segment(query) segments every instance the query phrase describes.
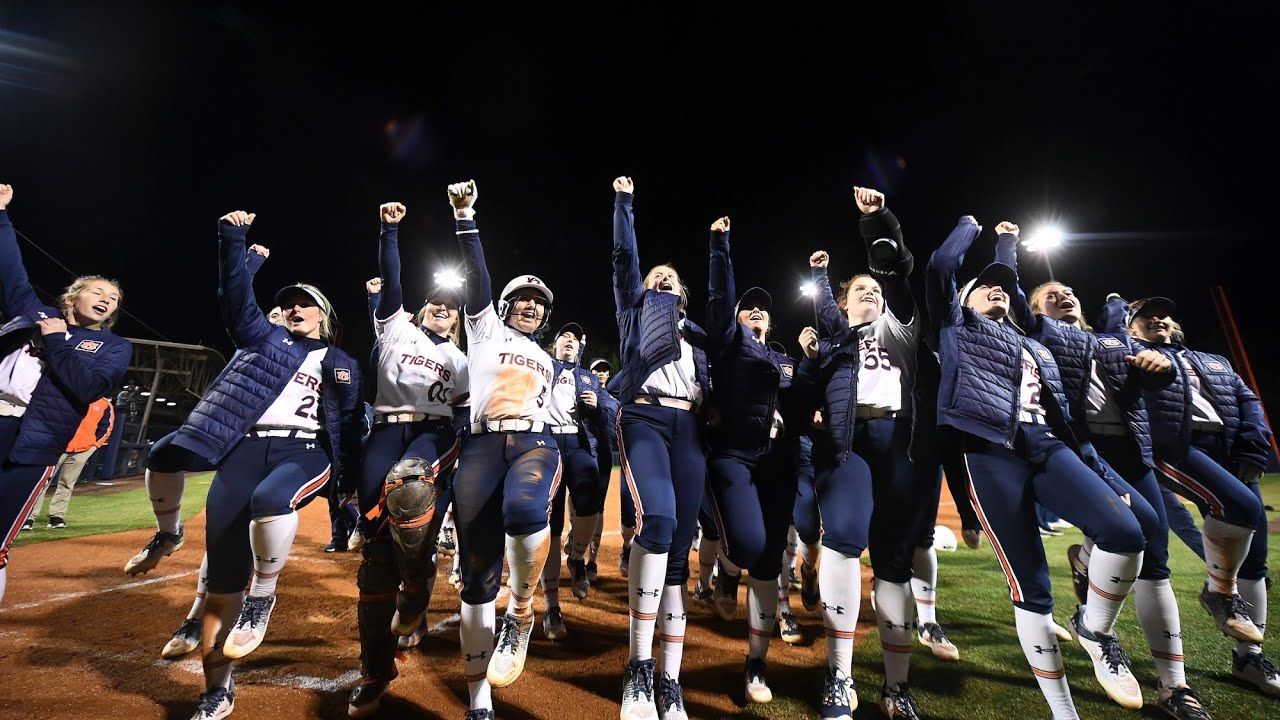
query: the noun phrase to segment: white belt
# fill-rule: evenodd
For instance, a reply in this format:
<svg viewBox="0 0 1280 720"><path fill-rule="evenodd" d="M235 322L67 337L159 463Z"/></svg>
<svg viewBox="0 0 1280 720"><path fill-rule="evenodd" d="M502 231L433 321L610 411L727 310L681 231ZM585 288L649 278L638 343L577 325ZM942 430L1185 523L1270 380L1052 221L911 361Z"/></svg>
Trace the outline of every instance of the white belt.
<svg viewBox="0 0 1280 720"><path fill-rule="evenodd" d="M386 424L409 423L422 421L427 417L424 413L416 412L405 412L401 413L387 413L374 416L373 425Z"/></svg>
<svg viewBox="0 0 1280 720"><path fill-rule="evenodd" d="M1034 413L1026 411L1022 411L1019 416L1019 423L1041 425L1047 424L1047 421L1044 415L1040 413Z"/></svg>
<svg viewBox="0 0 1280 720"><path fill-rule="evenodd" d="M550 431L554 434L577 434L580 428L576 425L554 425L550 427Z"/></svg>
<svg viewBox="0 0 1280 720"><path fill-rule="evenodd" d="M770 428L770 439L777 439L782 433L782 428L776 425L775 425Z"/></svg>
<svg viewBox="0 0 1280 720"><path fill-rule="evenodd" d="M248 437L269 438L285 438L308 439L314 439L318 436L316 432L297 429L292 429L282 428L280 429L255 429L250 431L247 435Z"/></svg>
<svg viewBox="0 0 1280 720"><path fill-rule="evenodd" d="M1088 423L1087 426L1091 434L1108 437L1123 437L1131 434L1130 428L1127 424L1107 423Z"/></svg>
<svg viewBox="0 0 1280 720"><path fill-rule="evenodd" d="M693 411L696 406L693 402L689 400L665 396L647 395L637 395L634 399L635 403L646 405L656 405L689 411Z"/></svg>
<svg viewBox="0 0 1280 720"><path fill-rule="evenodd" d="M505 420L490 420L478 422L471 424L471 434L479 434L489 432L530 432L541 433L547 426L543 421L533 421L525 419L507 419Z"/></svg>
<svg viewBox="0 0 1280 720"><path fill-rule="evenodd" d="M19 417L23 416L27 408L26 406L20 405L6 401L0 399L0 416Z"/></svg>

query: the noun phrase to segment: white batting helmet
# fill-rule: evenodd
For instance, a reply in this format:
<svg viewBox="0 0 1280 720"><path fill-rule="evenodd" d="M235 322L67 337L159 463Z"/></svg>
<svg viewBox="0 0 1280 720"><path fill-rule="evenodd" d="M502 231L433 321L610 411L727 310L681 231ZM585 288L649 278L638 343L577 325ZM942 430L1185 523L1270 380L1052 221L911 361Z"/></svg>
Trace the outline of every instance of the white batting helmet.
<svg viewBox="0 0 1280 720"><path fill-rule="evenodd" d="M554 296L552 292L541 279L533 275L522 275L514 278L503 288L497 308L499 316L505 319L511 309L510 298L521 290L532 290L544 296L546 300L546 309L542 320L535 333L540 333L546 327L550 317Z"/></svg>

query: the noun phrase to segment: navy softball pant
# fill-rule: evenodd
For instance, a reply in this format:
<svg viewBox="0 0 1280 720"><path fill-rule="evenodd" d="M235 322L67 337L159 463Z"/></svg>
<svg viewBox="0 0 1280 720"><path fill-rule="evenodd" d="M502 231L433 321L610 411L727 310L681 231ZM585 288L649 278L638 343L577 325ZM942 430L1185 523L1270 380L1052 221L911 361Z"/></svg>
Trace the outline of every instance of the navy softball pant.
<svg viewBox="0 0 1280 720"><path fill-rule="evenodd" d="M288 514L303 506L324 488L330 474L330 459L318 439L247 437L238 443L218 466L207 496L206 552L208 556L208 591L212 593L237 593L243 591L251 576L253 564L249 533L250 521L257 518Z"/></svg>
<svg viewBox="0 0 1280 720"><path fill-rule="evenodd" d="M362 531L367 539L388 533L386 517L380 516L372 522L367 519L368 514L380 505L386 476L397 462L405 458L416 457L431 462L435 473L438 494L435 505L436 515L443 516L451 498L448 490L462 443L449 421L427 420L415 423L379 424L373 427L365 443L360 485L358 492Z"/></svg>
<svg viewBox="0 0 1280 720"><path fill-rule="evenodd" d="M913 472L913 485L907 491L910 496L909 503L908 536L913 542L912 553L915 547L924 548L932 547L939 506L943 475L934 443L934 439L923 434L916 437L912 460ZM880 502L877 497L877 507Z"/></svg>
<svg viewBox="0 0 1280 720"><path fill-rule="evenodd" d="M146 469L156 472L168 473L185 472L204 472L216 470L216 466L206 458L180 446L172 444L174 439L178 436L176 431L161 438L151 446L145 464Z"/></svg>
<svg viewBox="0 0 1280 720"><path fill-rule="evenodd" d="M1205 559L1202 533L1191 514L1184 505L1179 496L1164 485L1160 486L1166 514L1171 531L1190 549L1203 561Z"/></svg>
<svg viewBox="0 0 1280 720"><path fill-rule="evenodd" d="M1044 425L1021 424L1012 449L968 434L962 436L963 459L970 482L970 495L975 510L1007 580L1015 606L1039 614L1051 613L1053 606L1048 569L1035 515L1035 502L1039 502L1080 529L1102 550L1119 554L1140 552L1147 543L1137 519L1112 488Z"/></svg>
<svg viewBox="0 0 1280 720"><path fill-rule="evenodd" d="M2 416L0 420L0 532L4 533L0 547L0 569L6 566L9 551L19 532L24 521L39 502L56 466L40 466L15 463L7 459L17 437L21 421L20 417Z"/></svg>
<svg viewBox="0 0 1280 720"><path fill-rule="evenodd" d="M1267 570L1267 522L1258 484L1245 484L1227 469L1233 464L1227 454L1222 433L1193 432L1191 445L1182 459L1176 462L1163 459L1157 454L1156 467L1174 491L1195 503L1204 516L1212 516L1226 523L1255 530L1251 547L1238 573L1239 579L1256 580L1265 578Z"/></svg>
<svg viewBox="0 0 1280 720"><path fill-rule="evenodd" d="M796 496L793 507L792 523L795 527L799 541L803 544L809 545L819 542L821 534L821 527L814 481L815 473L812 458L813 441L809 435L802 435L788 441L796 480Z"/></svg>
<svg viewBox="0 0 1280 720"><path fill-rule="evenodd" d="M665 553L691 544L705 487L706 461L701 442L698 417L692 412L673 408L632 403L622 407L618 418L620 451L624 478L629 487L636 506L636 535L634 541L652 553Z"/></svg>
<svg viewBox="0 0 1280 720"><path fill-rule="evenodd" d="M605 438L599 438L597 444L597 452L596 457L598 477L598 513L603 513L610 485L613 466L613 454L608 443ZM622 518L626 518L625 507Z"/></svg>
<svg viewBox="0 0 1280 720"><path fill-rule="evenodd" d="M554 435L564 467L564 480L552 501L549 519L552 538L559 538L564 532L565 500L566 490L573 505L573 513L583 518L600 512L599 462L597 457L590 452L590 446L582 441L579 435Z"/></svg>
<svg viewBox="0 0 1280 720"><path fill-rule="evenodd" d="M713 519L721 539L724 552L735 565L747 569L752 578L764 580L776 579L782 568L782 552L785 547L796 496L796 479L790 463L790 454L785 444L777 443L769 452L754 458L725 453L712 455L708 462L707 494Z"/></svg>
<svg viewBox="0 0 1280 720"><path fill-rule="evenodd" d="M562 469L560 455L552 434L531 432L496 432L468 436L463 441L454 482L454 511L462 580L461 599L468 604L479 605L495 600L500 586L506 536L520 536L537 532L547 527L550 504L559 487Z"/></svg>
<svg viewBox="0 0 1280 720"><path fill-rule="evenodd" d="M1127 496L1130 508L1142 529L1147 541L1138 578L1144 580L1162 580L1171 577L1168 565L1169 524L1159 484L1151 467L1147 465L1135 440L1131 437L1096 436L1086 445L1085 456L1095 451L1106 480L1123 500Z"/></svg>

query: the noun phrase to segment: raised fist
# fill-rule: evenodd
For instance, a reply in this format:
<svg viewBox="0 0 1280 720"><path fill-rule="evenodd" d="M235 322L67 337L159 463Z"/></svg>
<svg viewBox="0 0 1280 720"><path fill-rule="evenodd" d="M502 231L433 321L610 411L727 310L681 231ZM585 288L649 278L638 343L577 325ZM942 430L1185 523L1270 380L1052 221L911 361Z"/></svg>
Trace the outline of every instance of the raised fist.
<svg viewBox="0 0 1280 720"><path fill-rule="evenodd" d="M11 201L13 197L13 186L6 184L0 184L0 210L4 210Z"/></svg>
<svg viewBox="0 0 1280 720"><path fill-rule="evenodd" d="M1018 225L1008 221L1002 221L996 226L995 230L998 235L1009 234L1016 236L1018 236L1020 231Z"/></svg>
<svg viewBox="0 0 1280 720"><path fill-rule="evenodd" d="M219 221L232 225L238 226L247 225L251 225L256 218L256 214L238 210L227 214L221 217Z"/></svg>
<svg viewBox="0 0 1280 720"><path fill-rule="evenodd" d="M451 206L456 210L464 210L473 206L478 197L478 190L474 180L450 184L448 187L448 195Z"/></svg>
<svg viewBox="0 0 1280 720"><path fill-rule="evenodd" d="M869 214L885 208L885 197L883 193L870 188L854 187L853 189L856 201L860 210L865 214Z"/></svg>
<svg viewBox="0 0 1280 720"><path fill-rule="evenodd" d="M812 327L806 326L799 335L799 342L805 354L809 359L814 360L818 359L819 353L818 338L817 331Z"/></svg>
<svg viewBox="0 0 1280 720"><path fill-rule="evenodd" d="M366 281L366 289L369 294L381 293L382 284L382 280L379 276Z"/></svg>
<svg viewBox="0 0 1280 720"><path fill-rule="evenodd" d="M270 251L267 247L257 244L253 244L249 246L249 250L258 254L264 258L269 258Z"/></svg>
<svg viewBox="0 0 1280 720"><path fill-rule="evenodd" d="M970 215L966 215L961 218L961 222L967 222L972 225L978 226L979 224L975 217Z"/></svg>
<svg viewBox="0 0 1280 720"><path fill-rule="evenodd" d="M406 207L402 204L397 202L383 203L379 209L381 221L385 223L392 224L399 223L406 213Z"/></svg>
<svg viewBox="0 0 1280 720"><path fill-rule="evenodd" d="M829 261L829 254L824 250L819 250L810 255L809 262L811 268L827 268Z"/></svg>
<svg viewBox="0 0 1280 720"><path fill-rule="evenodd" d="M620 176L613 181L613 187L616 192L621 192L634 193L634 184L632 178L625 176Z"/></svg>
<svg viewBox="0 0 1280 720"><path fill-rule="evenodd" d="M726 216L718 219L712 224L710 230L716 232L728 233L730 230L730 218Z"/></svg>

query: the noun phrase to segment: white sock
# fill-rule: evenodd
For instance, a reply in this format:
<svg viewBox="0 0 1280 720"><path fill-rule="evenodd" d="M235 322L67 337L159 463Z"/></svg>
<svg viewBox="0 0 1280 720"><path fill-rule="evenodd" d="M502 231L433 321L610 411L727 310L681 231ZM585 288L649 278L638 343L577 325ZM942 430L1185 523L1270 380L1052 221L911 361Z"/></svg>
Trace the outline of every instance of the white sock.
<svg viewBox="0 0 1280 720"><path fill-rule="evenodd" d="M918 547L914 549L913 561L913 577L910 584L915 603L916 614L920 625L928 623L936 623L936 604L937 558L936 550L931 546L925 548Z"/></svg>
<svg viewBox="0 0 1280 720"><path fill-rule="evenodd" d="M201 618L208 591L207 585L208 579L208 557L206 553L202 559L202 562L200 567L195 598L189 612L186 617L189 619Z"/></svg>
<svg viewBox="0 0 1280 720"><path fill-rule="evenodd" d="M861 579L860 559L822 546L819 568L819 583L822 590L822 612L826 636L829 666L838 670L845 677L851 677L852 652L857 620L860 607Z"/></svg>
<svg viewBox="0 0 1280 720"><path fill-rule="evenodd" d="M780 587L789 586L790 577L794 567L797 554L798 536L794 526L789 526L787 543L784 550L782 570L780 573L779 580Z"/></svg>
<svg viewBox="0 0 1280 720"><path fill-rule="evenodd" d="M793 551L789 553L784 551L784 563L777 582L777 612L791 614L791 610L789 598L791 589L790 584L790 573L793 566L795 554Z"/></svg>
<svg viewBox="0 0 1280 720"><path fill-rule="evenodd" d="M1017 634L1024 653L1043 694L1053 713L1054 720L1078 720L1078 715L1072 701L1058 641L1050 624L1050 615L1036 613L1014 607Z"/></svg>
<svg viewBox="0 0 1280 720"><path fill-rule="evenodd" d="M225 688L229 687L232 671L232 661L224 656L222 650L227 637L238 619L243 606L244 593L213 594L205 606L202 621L202 664L204 672L206 691L220 687Z"/></svg>
<svg viewBox="0 0 1280 720"><path fill-rule="evenodd" d="M661 669L673 679L678 681L680 672L686 623L685 585L668 585L663 588L657 623L657 634L661 648Z"/></svg>
<svg viewBox="0 0 1280 720"><path fill-rule="evenodd" d="M298 528L298 517L296 511L282 515L270 516L255 519L250 522L250 542L254 558L254 571L248 595L257 597L275 594L278 578L284 567Z"/></svg>
<svg viewBox="0 0 1280 720"><path fill-rule="evenodd" d="M7 566L3 567L0 567L0 603L2 605L7 584Z"/></svg>
<svg viewBox="0 0 1280 720"><path fill-rule="evenodd" d="M900 684L908 681L911 648L911 618L913 599L910 583L893 583L877 578L874 582L876 601L875 605L885 670L885 686L896 687Z"/></svg>
<svg viewBox="0 0 1280 720"><path fill-rule="evenodd" d="M1120 554L1094 548L1089 560L1089 586L1083 624L1092 632L1113 635L1115 621L1140 569L1143 552Z"/></svg>
<svg viewBox="0 0 1280 720"><path fill-rule="evenodd" d="M544 596L545 604L547 609L559 607L559 586L562 564L562 556L560 548L560 537L550 538L547 557L541 573L541 586Z"/></svg>
<svg viewBox="0 0 1280 720"><path fill-rule="evenodd" d="M1134 585L1136 614L1147 640L1162 687L1180 687L1186 685L1179 609L1169 580L1139 580Z"/></svg>
<svg viewBox="0 0 1280 720"><path fill-rule="evenodd" d="M181 507L182 497L185 487L185 472L168 473L154 472L148 469L145 473L145 484L159 531L173 534L177 533L181 520Z"/></svg>
<svg viewBox="0 0 1280 720"><path fill-rule="evenodd" d="M802 542L797 548L797 554L803 566L807 566L812 570L816 570L821 556L821 545L818 543L807 544Z"/></svg>
<svg viewBox="0 0 1280 720"><path fill-rule="evenodd" d="M570 545L569 558L576 560L583 559L589 549L592 538L596 531L596 521L599 516L594 514L583 516L570 513L570 529L569 533Z"/></svg>
<svg viewBox="0 0 1280 720"><path fill-rule="evenodd" d="M1238 579L1238 591L1242 599L1251 606L1247 609L1251 618L1260 631L1265 632L1267 620L1267 592L1265 580L1250 580ZM1238 654L1253 654L1262 652L1261 646L1257 644L1244 642L1236 642L1236 649Z"/></svg>
<svg viewBox="0 0 1280 720"><path fill-rule="evenodd" d="M470 699L470 709L492 709L491 689L487 679L488 664L495 645L496 609L496 600L478 605L469 604L463 601L460 610L460 642L464 660L464 679L467 683Z"/></svg>
<svg viewBox="0 0 1280 720"><path fill-rule="evenodd" d="M651 659L654 628L667 568L668 553L652 553L639 544L634 544L631 551L628 585L629 633L629 660L646 660Z"/></svg>
<svg viewBox="0 0 1280 720"><path fill-rule="evenodd" d="M506 536L506 558L509 571L508 584L511 592L506 613L520 619L532 618L533 613L531 603L534 593L535 579L539 578L549 552L549 528L545 527L534 533L517 536Z"/></svg>
<svg viewBox="0 0 1280 720"><path fill-rule="evenodd" d="M588 563L596 563L598 558L598 552L602 541L603 525L603 514L598 513L594 516L595 528L588 555Z"/></svg>
<svg viewBox="0 0 1280 720"><path fill-rule="evenodd" d="M1245 528L1229 524L1210 516L1205 518L1202 531L1207 569L1207 581L1211 591L1226 594L1237 594L1237 573L1248 553L1254 532L1253 528Z"/></svg>
<svg viewBox="0 0 1280 720"><path fill-rule="evenodd" d="M455 529L455 522L453 505L451 502L447 510L441 526L442 530L446 528L451 529Z"/></svg>
<svg viewBox="0 0 1280 720"><path fill-rule="evenodd" d="M775 581L759 580L749 575L747 585L747 614L749 629L749 647L748 658L767 659L769 644L775 626L778 603L777 585Z"/></svg>
<svg viewBox="0 0 1280 720"><path fill-rule="evenodd" d="M720 541L708 539L704 532L699 542L698 555L698 582L702 589L708 589L712 587L712 578L716 560L719 553Z"/></svg>

